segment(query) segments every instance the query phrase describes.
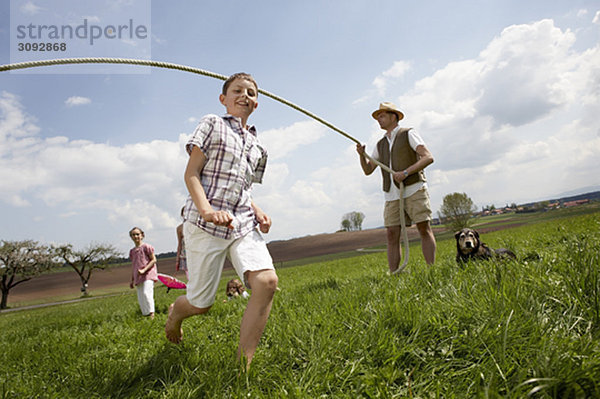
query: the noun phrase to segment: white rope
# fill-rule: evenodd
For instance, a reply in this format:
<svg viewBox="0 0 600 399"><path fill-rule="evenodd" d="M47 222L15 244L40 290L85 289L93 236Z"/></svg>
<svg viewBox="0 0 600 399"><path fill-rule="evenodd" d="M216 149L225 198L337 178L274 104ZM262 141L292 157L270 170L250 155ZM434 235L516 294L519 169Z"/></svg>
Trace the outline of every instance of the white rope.
<svg viewBox="0 0 600 399"><path fill-rule="evenodd" d="M395 271L390 274L394 275L403 272L406 267L407 267L409 255L409 247L408 236L406 227L405 223L404 208L404 197L403 199L404 191L404 184L400 181L400 210L401 226L402 238L404 242L404 247L405 253L403 262Z"/></svg>
<svg viewBox="0 0 600 399"><path fill-rule="evenodd" d="M126 64L171 69L194 73L221 80L227 80L228 76L223 75L201 69L173 63L149 60L117 58L93 57L85 58L70 58L30 61L10 64L0 65L0 72L46 66L74 64ZM349 139L357 144L361 144L358 140L325 120L297 105L288 101L283 98L262 89L258 89L258 92L298 111L317 121ZM400 183L401 200L400 202L401 226L405 248L404 264L391 274L395 274L401 272L407 266L409 253L408 238L404 218L403 184ZM365 152L365 156L372 162L391 174L395 173L392 169L371 157Z"/></svg>

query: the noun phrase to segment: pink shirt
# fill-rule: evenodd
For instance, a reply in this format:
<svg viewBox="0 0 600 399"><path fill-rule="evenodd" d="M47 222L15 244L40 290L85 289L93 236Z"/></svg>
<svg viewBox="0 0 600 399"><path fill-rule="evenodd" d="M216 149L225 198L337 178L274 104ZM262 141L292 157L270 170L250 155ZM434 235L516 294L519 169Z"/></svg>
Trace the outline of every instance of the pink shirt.
<svg viewBox="0 0 600 399"><path fill-rule="evenodd" d="M158 272L156 264L144 274L139 274L138 270L144 268L152 259L152 255L154 252L154 248L150 244L144 243L139 247L135 247L131 249L129 254L132 264L132 270L135 286L146 280L158 281L157 276Z"/></svg>

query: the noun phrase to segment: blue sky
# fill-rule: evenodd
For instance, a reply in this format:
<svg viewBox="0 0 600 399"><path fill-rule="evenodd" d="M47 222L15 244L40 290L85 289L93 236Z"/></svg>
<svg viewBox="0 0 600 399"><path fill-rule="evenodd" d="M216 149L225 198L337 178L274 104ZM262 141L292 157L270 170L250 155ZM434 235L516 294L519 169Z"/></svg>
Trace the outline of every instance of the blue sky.
<svg viewBox="0 0 600 399"><path fill-rule="evenodd" d="M226 75L241 71L252 73L261 87L313 112L372 147L382 133L370 115L382 100L395 102L407 115L401 125L417 129L436 160L426 171L435 214L446 194L465 191L479 207L546 199L567 192L600 186L600 68L600 3L596 1L337 1L151 1L150 38L142 47L124 39L90 49L96 56L141 58L178 63ZM103 73L67 66L0 74L0 239L32 239L47 243L71 243L80 248L92 243L110 243L124 252L133 245L126 232L136 225L146 230L146 240L162 253L176 249L175 229L186 194L182 176L187 157L182 147L200 117L208 113L223 113L218 97L222 81L183 72L129 66ZM364 229L382 225L383 196L379 174L364 177L352 142L294 110L263 96L251 120L270 153L265 182L254 189L254 199L274 220L267 241L338 231L343 214L354 210L365 213ZM11 18L33 18L56 10L56 2L37 0L13 0L0 3L0 65L15 62L11 54ZM104 11L111 10L110 18L126 18L149 8L148 3L125 1L95 1L70 11L71 21L110 22ZM31 58L61 58L61 53L31 54Z"/></svg>

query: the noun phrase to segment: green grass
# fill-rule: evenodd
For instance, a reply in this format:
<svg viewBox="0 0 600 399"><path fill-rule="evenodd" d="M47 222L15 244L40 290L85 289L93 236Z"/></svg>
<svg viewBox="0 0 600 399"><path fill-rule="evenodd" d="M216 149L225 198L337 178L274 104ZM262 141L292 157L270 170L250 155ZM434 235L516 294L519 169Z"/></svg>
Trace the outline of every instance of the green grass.
<svg viewBox="0 0 600 399"><path fill-rule="evenodd" d="M425 266L418 246L411 244L410 273L392 277L386 276L386 254L376 253L278 270L281 290L276 296L271 316L249 374L243 374L234 361L244 300L223 303L222 288L210 314L184 322L184 341L179 347L166 342L163 330L167 307L179 293L156 289L157 316L154 321L141 317L134 293L42 309L0 314L0 398L42 397L47 398L268 398L371 397L394 398L524 398L581 398L600 397L600 212L585 215L568 215L484 235L489 246L510 248L518 254L518 261L471 263L460 269L454 261L455 243L450 239L438 241L438 259L434 268Z"/></svg>

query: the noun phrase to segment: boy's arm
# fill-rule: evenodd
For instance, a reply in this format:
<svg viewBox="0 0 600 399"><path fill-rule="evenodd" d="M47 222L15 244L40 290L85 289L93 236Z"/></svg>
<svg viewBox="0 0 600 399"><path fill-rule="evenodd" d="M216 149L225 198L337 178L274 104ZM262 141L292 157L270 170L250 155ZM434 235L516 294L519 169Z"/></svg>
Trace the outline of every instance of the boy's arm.
<svg viewBox="0 0 600 399"><path fill-rule="evenodd" d="M206 162L206 157L199 147L194 146L192 150L185 170L184 177L186 186L198 211L204 220L222 226L227 226L232 229L233 216L228 211L215 211L210 204L207 198L203 187L201 183L201 172Z"/></svg>
<svg viewBox="0 0 600 399"><path fill-rule="evenodd" d="M266 234L269 232L272 222L270 217L259 207L252 201L251 205L255 213L256 219L259 223L259 228L262 233Z"/></svg>

